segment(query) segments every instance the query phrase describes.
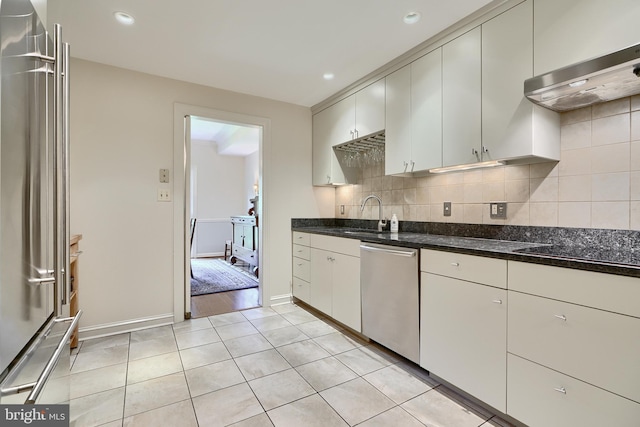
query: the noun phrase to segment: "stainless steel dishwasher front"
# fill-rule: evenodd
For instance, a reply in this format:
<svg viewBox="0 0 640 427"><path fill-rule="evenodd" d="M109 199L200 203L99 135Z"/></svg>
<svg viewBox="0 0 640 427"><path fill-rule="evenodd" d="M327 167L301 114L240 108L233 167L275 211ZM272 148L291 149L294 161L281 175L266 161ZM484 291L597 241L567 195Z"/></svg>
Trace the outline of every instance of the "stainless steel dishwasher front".
<svg viewBox="0 0 640 427"><path fill-rule="evenodd" d="M419 350L420 346L419 325L419 250L394 246L363 243L360 245L361 257L361 293L362 331L364 335L412 361L418 364L420 359Z"/></svg>

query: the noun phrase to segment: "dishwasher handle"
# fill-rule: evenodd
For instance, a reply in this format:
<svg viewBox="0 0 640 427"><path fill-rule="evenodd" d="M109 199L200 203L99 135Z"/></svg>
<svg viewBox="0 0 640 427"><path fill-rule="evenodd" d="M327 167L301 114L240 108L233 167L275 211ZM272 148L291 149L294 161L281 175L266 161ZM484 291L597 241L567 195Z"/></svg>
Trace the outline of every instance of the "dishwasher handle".
<svg viewBox="0 0 640 427"><path fill-rule="evenodd" d="M397 249L389 249L364 245L360 245L361 250L365 250L366 251L384 253L398 256L407 257L412 257L416 256L417 252L416 250L409 250L405 251Z"/></svg>

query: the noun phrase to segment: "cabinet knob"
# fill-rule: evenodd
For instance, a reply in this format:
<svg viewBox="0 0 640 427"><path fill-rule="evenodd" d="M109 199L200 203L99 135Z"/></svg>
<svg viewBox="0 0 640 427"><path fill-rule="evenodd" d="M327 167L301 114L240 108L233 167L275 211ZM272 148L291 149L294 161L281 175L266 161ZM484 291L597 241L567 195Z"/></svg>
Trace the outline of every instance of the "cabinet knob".
<svg viewBox="0 0 640 427"><path fill-rule="evenodd" d="M491 301L496 304L502 304L503 302L502 300L498 299Z"/></svg>
<svg viewBox="0 0 640 427"><path fill-rule="evenodd" d="M560 393L566 394L567 392L565 388L564 387L560 387L558 388L554 388L554 390Z"/></svg>
<svg viewBox="0 0 640 427"><path fill-rule="evenodd" d="M457 262L451 262L451 265L455 267L458 267L460 264Z"/></svg>
<svg viewBox="0 0 640 427"><path fill-rule="evenodd" d="M567 319L565 315L557 315L557 314L553 316L561 320L566 321L567 321Z"/></svg>

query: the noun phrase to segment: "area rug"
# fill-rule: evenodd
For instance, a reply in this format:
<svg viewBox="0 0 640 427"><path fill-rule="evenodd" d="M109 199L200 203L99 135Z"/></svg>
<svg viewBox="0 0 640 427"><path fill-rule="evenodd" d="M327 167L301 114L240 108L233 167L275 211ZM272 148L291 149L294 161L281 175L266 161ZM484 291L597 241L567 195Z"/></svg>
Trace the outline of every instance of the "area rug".
<svg viewBox="0 0 640 427"><path fill-rule="evenodd" d="M255 276L239 267L234 266L220 258L209 258L207 259L192 259L191 263L193 274L193 278L191 278L191 296L209 294L249 288L258 287L258 281Z"/></svg>

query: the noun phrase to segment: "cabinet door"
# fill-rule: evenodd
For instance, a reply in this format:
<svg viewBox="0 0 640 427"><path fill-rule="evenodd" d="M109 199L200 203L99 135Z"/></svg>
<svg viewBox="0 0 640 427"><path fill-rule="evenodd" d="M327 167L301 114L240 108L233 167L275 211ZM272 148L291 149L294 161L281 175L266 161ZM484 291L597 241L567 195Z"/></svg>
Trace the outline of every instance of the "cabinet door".
<svg viewBox="0 0 640 427"><path fill-rule="evenodd" d="M233 245L239 247L243 246L244 238L244 226L240 223L234 223L233 226Z"/></svg>
<svg viewBox="0 0 640 427"><path fill-rule="evenodd" d="M412 130L411 141L411 159L414 163L412 171L422 171L432 168L442 166L442 49L439 48L411 63L411 126Z"/></svg>
<svg viewBox="0 0 640 427"><path fill-rule="evenodd" d="M254 227L250 225L245 225L244 227L243 225L244 232L243 230L244 236L244 244L243 246L249 250L255 250L254 241Z"/></svg>
<svg viewBox="0 0 640 427"><path fill-rule="evenodd" d="M314 248L311 248L310 255L310 277L309 304L315 308L331 316L332 314L332 259L333 257L331 252Z"/></svg>
<svg viewBox="0 0 640 427"><path fill-rule="evenodd" d="M345 178L340 166L339 161L333 149L333 145L332 141L336 133L336 116L340 109L337 104L321 111L313 116L312 165L312 181L313 185L330 185L334 183L345 183Z"/></svg>
<svg viewBox="0 0 640 427"><path fill-rule="evenodd" d="M332 270L332 317L342 323L361 333L361 322L360 269L360 259L357 257L333 253Z"/></svg>
<svg viewBox="0 0 640 427"><path fill-rule="evenodd" d="M506 412L506 290L482 285L427 273L421 273L421 313L420 366L503 412Z"/></svg>
<svg viewBox="0 0 640 427"><path fill-rule="evenodd" d="M381 79L376 82L359 91L355 95L355 128L357 132L357 137L363 137L372 133L381 131L385 129L385 79Z"/></svg>
<svg viewBox="0 0 640 427"><path fill-rule="evenodd" d="M480 158L481 138L481 28L477 27L443 46L443 166L457 165L477 162Z"/></svg>
<svg viewBox="0 0 640 427"><path fill-rule="evenodd" d="M409 64L386 77L386 123L385 146L385 174L390 175L411 172L409 165L411 158L411 68Z"/></svg>
<svg viewBox="0 0 640 427"><path fill-rule="evenodd" d="M535 0L534 15L534 74L539 75L581 61L613 52L638 43L638 22L640 22L640 10L637 0L561 0Z"/></svg>
<svg viewBox="0 0 640 427"><path fill-rule="evenodd" d="M483 160L518 157L519 151L525 153L532 140L533 133L531 116L534 105L527 100L523 93L523 81L533 75L533 5L531 0L513 8L482 25L482 137L483 145L489 151L482 154Z"/></svg>

